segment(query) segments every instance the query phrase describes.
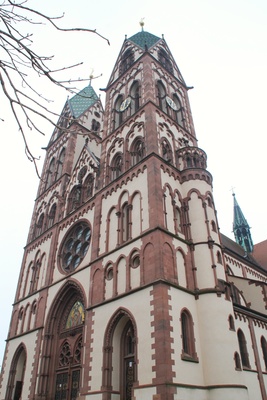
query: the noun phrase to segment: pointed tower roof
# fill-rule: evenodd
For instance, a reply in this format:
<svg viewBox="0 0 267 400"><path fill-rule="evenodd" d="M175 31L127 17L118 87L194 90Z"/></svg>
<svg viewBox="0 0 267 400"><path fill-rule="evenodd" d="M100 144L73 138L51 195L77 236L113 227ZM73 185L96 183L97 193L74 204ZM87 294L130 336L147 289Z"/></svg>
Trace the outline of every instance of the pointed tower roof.
<svg viewBox="0 0 267 400"><path fill-rule="evenodd" d="M234 193L233 192L234 204L234 213L233 230L236 242L243 247L246 252L251 253L253 250L253 243L250 232L250 228L239 205L237 201Z"/></svg>
<svg viewBox="0 0 267 400"><path fill-rule="evenodd" d="M72 114L74 118L78 118L80 116L92 105L98 100L98 97L91 85L90 83L89 85L82 90L77 94L70 99L69 102L70 109Z"/></svg>
<svg viewBox="0 0 267 400"><path fill-rule="evenodd" d="M133 43L137 45L143 49L148 49L154 45L154 44L160 40L162 40L160 38L148 32L142 30L129 38L128 40L133 42Z"/></svg>

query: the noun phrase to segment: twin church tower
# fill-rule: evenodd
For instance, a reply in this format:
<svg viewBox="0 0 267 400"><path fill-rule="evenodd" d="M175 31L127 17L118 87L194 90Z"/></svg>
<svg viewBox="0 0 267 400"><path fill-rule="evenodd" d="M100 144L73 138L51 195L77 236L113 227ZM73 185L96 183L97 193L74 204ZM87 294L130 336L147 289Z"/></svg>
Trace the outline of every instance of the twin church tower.
<svg viewBox="0 0 267 400"><path fill-rule="evenodd" d="M220 234L212 192L212 177L207 168L206 153L198 147L188 97L188 88L164 39L143 30L124 41L106 89L105 111L91 84L67 102L49 143L22 264L2 368L0 400L168 400L193 399L206 400L249 400L266 399L267 367L266 270L240 246Z"/></svg>

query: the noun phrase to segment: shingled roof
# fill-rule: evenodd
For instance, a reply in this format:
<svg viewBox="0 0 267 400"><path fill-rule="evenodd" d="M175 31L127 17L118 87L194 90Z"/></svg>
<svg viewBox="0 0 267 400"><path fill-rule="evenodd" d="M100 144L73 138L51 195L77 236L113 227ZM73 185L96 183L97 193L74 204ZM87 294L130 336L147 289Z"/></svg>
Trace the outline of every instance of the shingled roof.
<svg viewBox="0 0 267 400"><path fill-rule="evenodd" d="M69 104L70 106L71 112L74 118L78 118L80 116L92 105L98 100L98 97L91 85L90 84L69 100Z"/></svg>
<svg viewBox="0 0 267 400"><path fill-rule="evenodd" d="M142 30L128 39L129 40L140 47L145 50L146 48L148 49L154 45L154 44L160 40L162 40L160 38L154 35Z"/></svg>

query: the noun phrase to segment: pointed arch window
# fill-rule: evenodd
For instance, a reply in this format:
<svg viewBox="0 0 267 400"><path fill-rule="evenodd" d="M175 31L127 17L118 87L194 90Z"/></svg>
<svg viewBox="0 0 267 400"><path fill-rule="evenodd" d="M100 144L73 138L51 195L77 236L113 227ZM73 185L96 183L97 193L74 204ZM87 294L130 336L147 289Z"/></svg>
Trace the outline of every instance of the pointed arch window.
<svg viewBox="0 0 267 400"><path fill-rule="evenodd" d="M119 73L122 74L134 63L134 53L132 49L127 49L122 56L122 57L119 69Z"/></svg>
<svg viewBox="0 0 267 400"><path fill-rule="evenodd" d="M165 138L162 142L161 147L162 145L162 156L164 159L165 160L169 162L172 162L172 151L171 147L169 143Z"/></svg>
<svg viewBox="0 0 267 400"><path fill-rule="evenodd" d="M132 100L131 105L131 115L135 113L139 109L140 105L140 85L138 81L134 81L131 87L130 91L130 95Z"/></svg>
<svg viewBox="0 0 267 400"><path fill-rule="evenodd" d="M64 147L61 152L57 162L57 166L56 179L59 179L62 175L63 170L63 166L65 158L66 151Z"/></svg>
<svg viewBox="0 0 267 400"><path fill-rule="evenodd" d="M43 231L44 227L44 213L42 213L39 218L36 225L35 230L35 235L33 236L37 237L40 236Z"/></svg>
<svg viewBox="0 0 267 400"><path fill-rule="evenodd" d="M181 322L182 342L182 359L195 360L197 360L197 357L195 349L195 340L194 335L193 322L192 317L188 310L183 310L181 314L181 319L180 317Z"/></svg>
<svg viewBox="0 0 267 400"><path fill-rule="evenodd" d="M84 186L83 190L84 202L87 199L92 197L93 196L94 186L94 176L93 174L89 174L86 179L84 183Z"/></svg>
<svg viewBox="0 0 267 400"><path fill-rule="evenodd" d="M185 126L185 123L183 111L182 102L180 98L177 94L174 94L173 96L173 100L176 106L176 110L177 109L175 112L176 120L179 125L183 127Z"/></svg>
<svg viewBox="0 0 267 400"><path fill-rule="evenodd" d="M229 323L229 330L231 330L235 331L235 326L234 319L232 315L229 315L228 321Z"/></svg>
<svg viewBox="0 0 267 400"><path fill-rule="evenodd" d="M51 208L49 212L48 217L47 227L49 228L53 226L54 225L56 213L57 207L56 203L54 203Z"/></svg>
<svg viewBox="0 0 267 400"><path fill-rule="evenodd" d="M234 356L235 368L236 370L240 370L242 369L241 366L240 356L239 356L238 352L235 352Z"/></svg>
<svg viewBox="0 0 267 400"><path fill-rule="evenodd" d="M143 159L145 155L145 151L143 139L141 138L136 138L132 144L130 152L131 156L131 166L135 165L136 164Z"/></svg>
<svg viewBox="0 0 267 400"><path fill-rule="evenodd" d="M111 180L113 180L117 178L122 174L123 160L122 155L121 153L117 153L113 158L111 165Z"/></svg>
<svg viewBox="0 0 267 400"><path fill-rule="evenodd" d="M131 210L131 206L126 202L122 207L121 212L121 234L122 242L124 242L130 239L131 237L131 223L130 218L131 220L131 213L130 215Z"/></svg>
<svg viewBox="0 0 267 400"><path fill-rule="evenodd" d="M94 118L92 121L91 127L91 131L95 132L99 132L100 130L100 122L95 120Z"/></svg>
<svg viewBox="0 0 267 400"><path fill-rule="evenodd" d="M161 81L158 81L157 84L157 92L159 108L166 113L167 113L166 93L166 91L165 87Z"/></svg>
<svg viewBox="0 0 267 400"><path fill-rule="evenodd" d="M123 113L120 109L121 105L123 101L123 96L121 95L119 95L116 100L115 102L114 109L114 129L116 129L122 124L123 120Z"/></svg>
<svg viewBox="0 0 267 400"><path fill-rule="evenodd" d="M166 70L172 74L173 74L173 68L172 63L170 59L170 58L165 50L161 49L158 52L158 59L159 61Z"/></svg>
<svg viewBox="0 0 267 400"><path fill-rule="evenodd" d="M78 208L81 204L82 196L82 186L80 185L76 185L72 190L69 196L68 203L68 207L67 212L69 213L73 211Z"/></svg>
<svg viewBox="0 0 267 400"><path fill-rule="evenodd" d="M181 212L180 208L177 206L176 205L174 209L175 215L175 229L176 235L178 232L182 232L182 227Z"/></svg>
<svg viewBox="0 0 267 400"><path fill-rule="evenodd" d="M267 342L265 338L265 337L262 336L261 339L261 344L263 356L265 368L265 371L267 371Z"/></svg>
<svg viewBox="0 0 267 400"><path fill-rule="evenodd" d="M50 163L49 166L48 170L47 171L47 177L45 189L46 189L51 186L51 185L53 182L55 171L55 158L53 158Z"/></svg>
<svg viewBox="0 0 267 400"><path fill-rule="evenodd" d="M248 368L248 369L252 368L250 366L249 357L247 349L247 345L246 341L245 336L241 329L239 329L237 333L239 346L241 358L243 368Z"/></svg>

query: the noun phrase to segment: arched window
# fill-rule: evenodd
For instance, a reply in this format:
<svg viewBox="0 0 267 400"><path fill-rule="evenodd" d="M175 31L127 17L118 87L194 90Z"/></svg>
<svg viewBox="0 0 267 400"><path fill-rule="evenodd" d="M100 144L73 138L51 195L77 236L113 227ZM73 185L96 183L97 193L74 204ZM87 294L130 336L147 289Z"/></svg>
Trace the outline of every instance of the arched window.
<svg viewBox="0 0 267 400"><path fill-rule="evenodd" d="M26 363L26 353L25 349L22 344L17 350L13 358L11 365L9 377L6 394L6 399L11 400L19 400L26 397L26 394L23 398L22 392L23 394L23 386L24 378Z"/></svg>
<svg viewBox="0 0 267 400"><path fill-rule="evenodd" d="M44 225L44 213L42 213L39 218L36 224L35 231L35 235L33 236L37 237L40 236L43 231Z"/></svg>
<svg viewBox="0 0 267 400"><path fill-rule="evenodd" d="M165 160L169 162L172 162L172 151L171 147L169 143L166 139L164 139L161 144L162 148L162 156L164 159Z"/></svg>
<svg viewBox="0 0 267 400"><path fill-rule="evenodd" d="M162 82L160 81L158 81L157 84L158 100L159 108L166 113L167 113L166 93L166 90Z"/></svg>
<svg viewBox="0 0 267 400"><path fill-rule="evenodd" d="M241 329L239 329L237 333L239 346L241 358L242 364L243 367L246 368L250 369L249 356L248 354L246 341L245 336Z"/></svg>
<svg viewBox="0 0 267 400"><path fill-rule="evenodd" d="M220 252L218 250L217 255L217 263L222 264L222 257Z"/></svg>
<svg viewBox="0 0 267 400"><path fill-rule="evenodd" d="M94 176L93 174L89 174L86 178L84 184L83 192L84 200L85 201L87 199L92 197L93 196L94 184Z"/></svg>
<svg viewBox="0 0 267 400"><path fill-rule="evenodd" d="M242 369L241 366L240 356L239 356L238 352L235 352L234 356L235 368L236 370L240 370Z"/></svg>
<svg viewBox="0 0 267 400"><path fill-rule="evenodd" d="M82 195L82 189L81 185L76 185L72 190L69 196L68 203L68 207L67 212L69 213L73 211L79 207L81 203L82 198L81 193Z"/></svg>
<svg viewBox="0 0 267 400"><path fill-rule="evenodd" d="M100 122L95 120L94 118L92 121L91 127L91 131L95 132L99 132L100 130Z"/></svg>
<svg viewBox="0 0 267 400"><path fill-rule="evenodd" d="M114 109L114 129L118 128L122 123L123 121L123 111L121 111L121 107L123 100L123 96L121 95L119 95L116 100L115 102Z"/></svg>
<svg viewBox="0 0 267 400"><path fill-rule="evenodd" d="M121 153L117 153L113 158L112 160L111 167L111 180L113 180L117 178L122 174L123 160L122 155Z"/></svg>
<svg viewBox="0 0 267 400"><path fill-rule="evenodd" d="M267 344L266 340L262 335L261 340L261 344L263 355L264 362L265 366L265 370L267 371Z"/></svg>
<svg viewBox="0 0 267 400"><path fill-rule="evenodd" d="M131 206L127 203L126 203L122 206L121 215L121 234L122 242L124 242L130 239L131 235L130 222L130 214Z"/></svg>
<svg viewBox="0 0 267 400"><path fill-rule="evenodd" d="M46 189L51 186L52 183L54 179L55 169L55 158L53 158L50 163L49 166L48 170L47 171L47 177L45 189L46 187Z"/></svg>
<svg viewBox="0 0 267 400"><path fill-rule="evenodd" d="M132 144L130 152L131 156L131 166L135 165L136 164L141 160L144 158L145 152L144 143L142 138L136 138Z"/></svg>
<svg viewBox="0 0 267 400"><path fill-rule="evenodd" d="M216 224L215 221L212 220L211 223L211 228L213 232L217 232Z"/></svg>
<svg viewBox="0 0 267 400"><path fill-rule="evenodd" d="M195 342L193 326L193 322L191 314L186 310L184 310L185 311L182 311L180 320L181 320L182 343L182 358L187 359L197 359L197 357L195 349Z"/></svg>
<svg viewBox="0 0 267 400"><path fill-rule="evenodd" d="M175 233L177 234L178 232L182 232L182 226L181 217L181 213L180 208L176 206L174 209L175 215Z"/></svg>
<svg viewBox="0 0 267 400"><path fill-rule="evenodd" d="M175 112L176 116L176 120L179 125L183 127L184 127L185 123L184 125L185 120L184 119L182 103L178 95L176 94L173 95L173 100L176 106L176 110Z"/></svg>
<svg viewBox="0 0 267 400"><path fill-rule="evenodd" d="M131 105L131 115L133 114L139 109L140 105L140 86L138 81L134 81L134 82L131 87L130 92L131 100L132 98Z"/></svg>
<svg viewBox="0 0 267 400"><path fill-rule="evenodd" d="M134 63L134 53L132 49L127 49L122 56L121 62L120 64L119 73L122 74Z"/></svg>
<svg viewBox="0 0 267 400"><path fill-rule="evenodd" d="M56 203L54 203L51 208L48 215L48 219L47 226L48 228L52 227L55 221L56 211L57 207Z"/></svg>
<svg viewBox="0 0 267 400"><path fill-rule="evenodd" d="M166 51L162 49L161 48L158 52L158 59L159 61L167 71L173 74L173 69L172 62L171 62L169 57Z"/></svg>
<svg viewBox="0 0 267 400"><path fill-rule="evenodd" d="M56 179L59 179L62 175L64 161L65 157L65 152L66 154L65 148L63 148L57 161L57 166Z"/></svg>
<svg viewBox="0 0 267 400"><path fill-rule="evenodd" d="M232 315L229 315L228 321L229 323L229 330L233 330L234 332L235 328L234 319Z"/></svg>

